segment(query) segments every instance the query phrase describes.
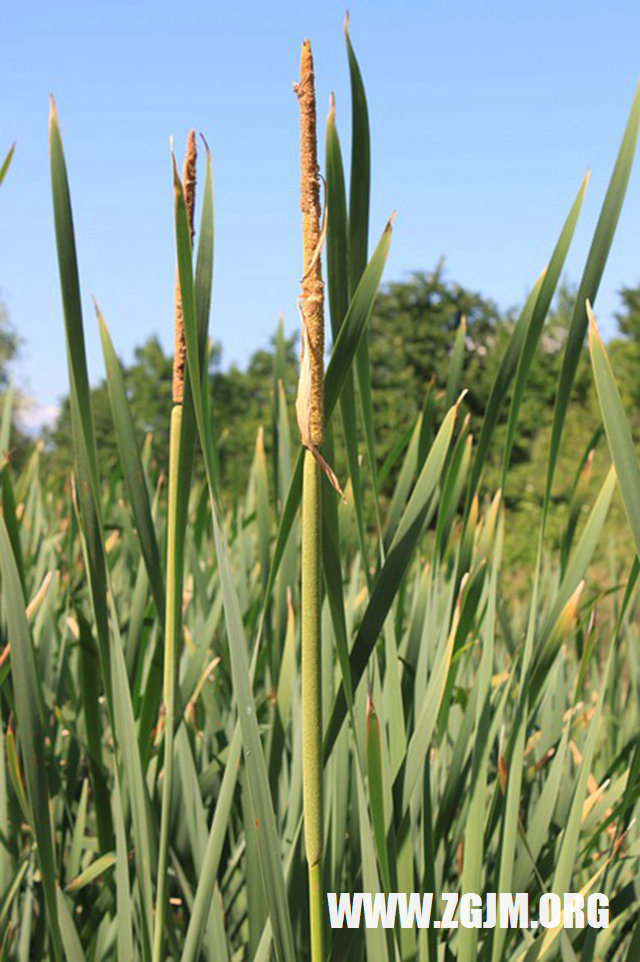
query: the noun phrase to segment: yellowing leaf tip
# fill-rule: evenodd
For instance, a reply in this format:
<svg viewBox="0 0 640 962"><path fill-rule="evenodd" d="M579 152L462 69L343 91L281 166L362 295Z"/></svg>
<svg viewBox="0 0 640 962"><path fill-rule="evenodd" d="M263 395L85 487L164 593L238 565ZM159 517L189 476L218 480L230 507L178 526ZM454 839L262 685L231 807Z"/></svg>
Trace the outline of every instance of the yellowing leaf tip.
<svg viewBox="0 0 640 962"><path fill-rule="evenodd" d="M595 337L604 351L604 346L596 324L595 316L589 299L587 298L585 303L587 316L589 321L589 343L591 349Z"/></svg>
<svg viewBox="0 0 640 962"><path fill-rule="evenodd" d="M464 388L461 392L458 398L454 404L454 408L457 415L457 410L459 406L465 397L468 393L468 389Z"/></svg>
<svg viewBox="0 0 640 962"><path fill-rule="evenodd" d="M200 137L203 143L205 150L208 161L211 157L211 152L207 141L203 133L200 133Z"/></svg>
<svg viewBox="0 0 640 962"><path fill-rule="evenodd" d="M103 319L101 311L95 295L92 295L92 300L95 312L99 323L103 326Z"/></svg>
<svg viewBox="0 0 640 962"><path fill-rule="evenodd" d="M180 195L184 196L183 193L182 183L179 174L176 162L175 155L172 148L171 155L171 161L172 165L173 179L174 189L180 193Z"/></svg>

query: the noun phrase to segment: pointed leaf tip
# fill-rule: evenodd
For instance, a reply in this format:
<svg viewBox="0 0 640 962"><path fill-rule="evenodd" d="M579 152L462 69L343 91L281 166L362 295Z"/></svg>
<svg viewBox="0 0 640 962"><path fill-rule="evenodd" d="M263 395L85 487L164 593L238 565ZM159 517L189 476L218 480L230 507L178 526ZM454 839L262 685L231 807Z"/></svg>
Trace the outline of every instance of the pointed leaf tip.
<svg viewBox="0 0 640 962"><path fill-rule="evenodd" d="M456 609L458 616L461 610L463 599L466 587L469 580L470 575L469 570L463 574L460 584L458 595L456 602Z"/></svg>
<svg viewBox="0 0 640 962"><path fill-rule="evenodd" d="M596 338L603 350L605 350L596 322L595 317L590 300L587 298L585 303L586 305L586 310L589 323L589 343L591 348L593 343L593 339Z"/></svg>
<svg viewBox="0 0 640 962"><path fill-rule="evenodd" d="M172 148L171 155L171 161L172 165L173 179L174 189L179 192L183 197L183 188L181 180L179 174L176 162L175 155Z"/></svg>
<svg viewBox="0 0 640 962"><path fill-rule="evenodd" d="M203 133L200 133L200 137L203 143L207 157L209 161L211 157L211 152L207 141Z"/></svg>
<svg viewBox="0 0 640 962"><path fill-rule="evenodd" d="M468 393L468 389L464 388L461 392L459 396L454 405L457 415L457 409Z"/></svg>

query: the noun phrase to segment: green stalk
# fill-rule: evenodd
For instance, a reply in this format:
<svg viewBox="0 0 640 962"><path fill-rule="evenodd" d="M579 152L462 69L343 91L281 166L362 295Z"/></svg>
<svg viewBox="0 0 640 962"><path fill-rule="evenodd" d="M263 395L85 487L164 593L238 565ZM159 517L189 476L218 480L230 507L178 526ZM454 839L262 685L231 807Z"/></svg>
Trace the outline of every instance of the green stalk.
<svg viewBox="0 0 640 962"><path fill-rule="evenodd" d="M159 846L153 957L154 962L161 962L162 956L167 886L167 868L170 812L173 777L177 657L181 619L180 609L182 554L179 544L178 518L181 438L182 430L182 404L176 404L172 407L170 429L167 558L167 582L165 628L164 682L163 697L165 720L164 751L164 773L162 791L161 822Z"/></svg>
<svg viewBox="0 0 640 962"><path fill-rule="evenodd" d="M322 688L321 665L321 593L322 577L321 556L322 552L321 531L321 470L311 451L306 449L304 459L302 514L302 717L303 795L305 842L309 874L309 897L311 952L312 962L319 962L324 958L323 934L322 851L323 847L322 762Z"/></svg>
<svg viewBox="0 0 640 962"><path fill-rule="evenodd" d="M318 450L324 439L324 291L320 259L322 243L316 129L316 104L312 51L308 40L301 46L300 81L295 87L300 109L301 208L303 216L303 272L299 302L302 317L300 371L296 407L296 411L304 452L302 504L302 747L303 809L306 853L309 873L309 893L311 962L323 962L323 902L322 879L323 825L322 801L323 779L322 744L321 609L322 585L322 543L321 470L332 473Z"/></svg>
<svg viewBox="0 0 640 962"><path fill-rule="evenodd" d="M186 347L183 307L180 280L177 275L175 297L173 381L172 387L173 403L170 424L169 476L167 544L167 581L165 619L164 683L163 690L164 718L164 775L162 789L160 838L159 844L153 956L153 962L162 962L167 891L167 871L171 801L173 788L174 738L176 723L176 690L178 678L184 550L185 518L181 505L182 499L181 481L187 476L183 439L183 406L186 366ZM194 211L196 154L194 130L190 130L183 172L184 196L192 246Z"/></svg>

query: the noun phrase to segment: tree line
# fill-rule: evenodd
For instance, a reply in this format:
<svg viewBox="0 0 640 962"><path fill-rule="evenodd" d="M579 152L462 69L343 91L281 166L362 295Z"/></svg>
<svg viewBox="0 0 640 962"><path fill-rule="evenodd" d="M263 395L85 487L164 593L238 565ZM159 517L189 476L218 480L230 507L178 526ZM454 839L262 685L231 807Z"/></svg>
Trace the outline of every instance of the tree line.
<svg viewBox="0 0 640 962"><path fill-rule="evenodd" d="M463 316L467 325L462 383L468 389L467 403L476 437L496 371L518 315L515 310L501 311L493 300L448 278L442 260L430 271L414 273L407 281L387 283L379 293L371 321L369 336L376 443L381 465L400 439L406 438L421 409L434 428L441 416L453 343ZM276 338L269 347L254 351L245 367L223 369L221 345L213 345L209 370L212 415L219 444L222 485L241 496L248 479L258 427L271 425ZM537 460L544 461L564 343L574 304L575 290L564 281L548 318L533 367L520 417L518 436L514 452L513 488L505 494L516 507L539 497ZM154 335L135 349L133 361L124 368L132 413L142 442L149 435L154 471L166 471L172 361ZM640 285L620 290L620 308L615 317L618 331L608 347L632 423L640 410ZM559 472L558 497L565 497L573 482L572 469L578 455L575 446L586 445L600 422L586 352L575 382L565 447L572 452ZM92 398L99 454L106 477L118 463L118 457L105 380L93 389ZM69 398L64 399L55 426L46 433L45 456L57 476L68 474L72 460ZM298 366L296 337L286 338L279 330L283 388L290 403L292 433L295 429L293 410ZM6 385L7 366L15 355L18 342L4 314L0 319L0 386ZM347 468L340 454L340 424L336 416L338 470ZM14 449L19 453L26 440L16 435ZM497 482L499 464L494 477L487 476L487 486ZM269 446L271 432L265 429L265 444ZM501 447L498 438L494 447L498 459Z"/></svg>

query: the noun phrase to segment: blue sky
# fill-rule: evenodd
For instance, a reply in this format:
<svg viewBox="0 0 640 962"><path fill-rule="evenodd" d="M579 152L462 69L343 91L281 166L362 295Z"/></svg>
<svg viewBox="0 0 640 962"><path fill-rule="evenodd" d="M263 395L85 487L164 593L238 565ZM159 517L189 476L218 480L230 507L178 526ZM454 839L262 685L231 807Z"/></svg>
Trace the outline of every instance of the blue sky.
<svg viewBox="0 0 640 962"><path fill-rule="evenodd" d="M155 332L170 350L174 267L169 137L173 135L180 152L189 126L206 134L214 164L216 242L212 336L223 343L223 363L244 362L253 350L267 344L282 311L288 332L297 328L296 298L300 268L297 151L297 103L290 87L297 76L300 42L309 35L315 57L321 129L333 89L343 150L348 157L350 120L348 77L342 29L344 3L142 2L87 3L2 0L0 7L0 154L16 139L15 162L0 192L0 293L23 342L15 377L23 390L38 398L40 417L67 392L67 377L51 208L47 146L48 94L55 94L68 165L78 246L90 372L94 382L104 375L91 295L97 296L121 358L128 363L135 347ZM439 2L357 2L350 5L351 33L366 85L372 133L372 242L394 209L398 211L385 280L400 280L445 256L448 277L496 299L503 308L519 304L549 257L569 205L588 166L593 173L566 273L578 281L640 74L640 5L636 2ZM637 161L596 307L604 334L613 334L618 288L640 282L640 165Z"/></svg>

